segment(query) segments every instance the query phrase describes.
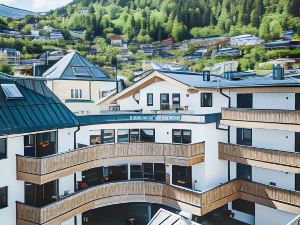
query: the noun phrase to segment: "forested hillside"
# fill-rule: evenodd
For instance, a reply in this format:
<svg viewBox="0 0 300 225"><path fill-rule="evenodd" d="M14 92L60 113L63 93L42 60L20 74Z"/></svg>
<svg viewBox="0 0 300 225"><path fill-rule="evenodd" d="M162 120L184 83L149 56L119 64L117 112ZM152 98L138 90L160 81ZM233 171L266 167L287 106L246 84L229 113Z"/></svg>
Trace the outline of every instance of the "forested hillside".
<svg viewBox="0 0 300 225"><path fill-rule="evenodd" d="M77 0L72 3L51 13L47 18L39 22L63 29L88 29L88 33L87 38L93 38L93 36L104 35L108 33L126 34L129 40L141 41L160 40L171 36L177 41L190 37L198 37L225 34L253 33L267 39L274 39L279 37L283 30L290 29L300 30L300 21L299 17L300 11L300 0ZM82 9L88 9L89 13L82 15L77 12Z"/></svg>

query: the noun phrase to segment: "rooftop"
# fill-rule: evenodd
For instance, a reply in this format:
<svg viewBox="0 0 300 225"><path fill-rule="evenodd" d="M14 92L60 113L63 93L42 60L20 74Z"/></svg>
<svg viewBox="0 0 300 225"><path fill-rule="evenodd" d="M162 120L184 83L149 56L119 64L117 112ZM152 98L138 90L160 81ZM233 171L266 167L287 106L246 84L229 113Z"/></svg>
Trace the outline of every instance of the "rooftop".
<svg viewBox="0 0 300 225"><path fill-rule="evenodd" d="M78 121L75 115L70 111L66 107L45 85L43 80L40 79L16 78L9 77L4 74L0 74L0 82L1 86L0 91L0 134L1 136L5 135L34 132L72 127L78 126ZM2 88L6 88L6 91ZM11 93L8 91L14 91Z"/></svg>
<svg viewBox="0 0 300 225"><path fill-rule="evenodd" d="M71 52L66 55L45 72L43 75L46 79L53 80L77 80L98 81L112 81L101 69L93 64L76 52Z"/></svg>

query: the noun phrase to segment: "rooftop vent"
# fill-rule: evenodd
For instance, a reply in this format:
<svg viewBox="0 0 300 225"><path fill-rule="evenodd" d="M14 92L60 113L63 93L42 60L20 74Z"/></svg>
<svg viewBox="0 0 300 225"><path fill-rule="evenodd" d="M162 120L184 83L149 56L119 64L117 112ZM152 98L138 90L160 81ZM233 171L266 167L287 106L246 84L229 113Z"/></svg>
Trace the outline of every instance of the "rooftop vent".
<svg viewBox="0 0 300 225"><path fill-rule="evenodd" d="M273 71L272 75L274 80L283 80L284 78L284 68L282 68L278 63L277 65L273 67Z"/></svg>

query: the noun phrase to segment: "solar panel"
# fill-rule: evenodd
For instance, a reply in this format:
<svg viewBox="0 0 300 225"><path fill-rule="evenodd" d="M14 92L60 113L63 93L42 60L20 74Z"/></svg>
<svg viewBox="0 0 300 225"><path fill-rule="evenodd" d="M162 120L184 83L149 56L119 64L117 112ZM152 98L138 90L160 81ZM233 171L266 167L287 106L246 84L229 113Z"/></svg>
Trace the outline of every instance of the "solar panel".
<svg viewBox="0 0 300 225"><path fill-rule="evenodd" d="M76 76L86 76L90 77L91 76L90 72L87 67L72 67L73 71Z"/></svg>
<svg viewBox="0 0 300 225"><path fill-rule="evenodd" d="M21 92L19 90L15 84L1 84L2 89L7 99L23 98L23 96Z"/></svg>

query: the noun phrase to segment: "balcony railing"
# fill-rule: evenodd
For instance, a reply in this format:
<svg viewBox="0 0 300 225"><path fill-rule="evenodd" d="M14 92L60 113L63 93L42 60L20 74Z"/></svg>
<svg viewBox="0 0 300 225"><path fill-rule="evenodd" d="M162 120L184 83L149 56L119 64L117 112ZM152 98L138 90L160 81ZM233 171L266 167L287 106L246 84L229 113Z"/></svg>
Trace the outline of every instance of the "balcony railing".
<svg viewBox="0 0 300 225"><path fill-rule="evenodd" d="M291 221L286 225L300 225L300 215L299 215L296 217Z"/></svg>
<svg viewBox="0 0 300 225"><path fill-rule="evenodd" d="M248 181L238 180L234 180L203 192L198 192L162 183L150 181L127 181L104 184L86 189L46 206L39 208L34 207L17 202L17 225L22 225L26 220L26 225L41 224L46 225L59 224L73 217L78 214L97 208L110 205L133 202L147 202L167 205L177 209L182 210L201 216L219 207L239 198L277 209L293 213L300 214L300 193Z"/></svg>
<svg viewBox="0 0 300 225"><path fill-rule="evenodd" d="M219 158L225 160L233 161L235 162L262 168L271 169L284 172L296 173L300 173L300 155L299 153L274 150L247 146L232 144L223 143L219 143Z"/></svg>
<svg viewBox="0 0 300 225"><path fill-rule="evenodd" d="M173 165L190 166L204 161L205 143L190 144L173 144L151 143L121 143L97 145L78 149L60 154L56 154L41 158L17 156L17 179L27 181L32 183L41 184L78 172L97 167L103 166L107 166L118 163L138 162L145 163L164 163Z"/></svg>
<svg viewBox="0 0 300 225"><path fill-rule="evenodd" d="M221 124L232 126L242 127L249 128L259 128L274 129L294 131L299 131L300 119L300 111L290 110L263 109L252 109L230 108L222 108L222 117Z"/></svg>

